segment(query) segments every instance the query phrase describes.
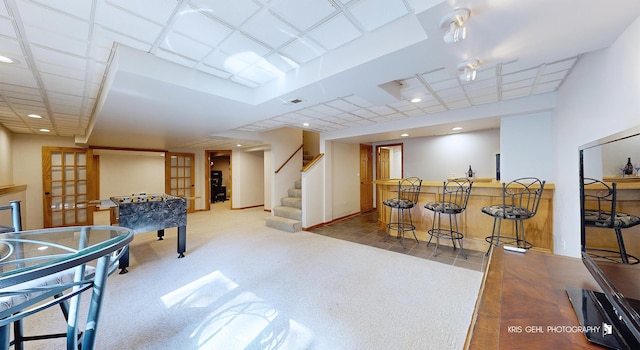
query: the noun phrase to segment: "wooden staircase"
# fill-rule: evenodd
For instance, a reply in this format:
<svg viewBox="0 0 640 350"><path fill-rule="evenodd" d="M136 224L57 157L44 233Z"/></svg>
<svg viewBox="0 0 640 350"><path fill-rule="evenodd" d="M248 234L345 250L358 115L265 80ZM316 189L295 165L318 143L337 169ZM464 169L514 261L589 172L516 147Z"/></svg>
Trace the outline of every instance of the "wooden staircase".
<svg viewBox="0 0 640 350"><path fill-rule="evenodd" d="M302 230L302 224L301 220L302 212L302 199L301 180L295 181L295 187L288 189L288 197L281 198L281 206L275 207L273 210L274 215L266 218L266 225L269 227L289 232L298 232Z"/></svg>

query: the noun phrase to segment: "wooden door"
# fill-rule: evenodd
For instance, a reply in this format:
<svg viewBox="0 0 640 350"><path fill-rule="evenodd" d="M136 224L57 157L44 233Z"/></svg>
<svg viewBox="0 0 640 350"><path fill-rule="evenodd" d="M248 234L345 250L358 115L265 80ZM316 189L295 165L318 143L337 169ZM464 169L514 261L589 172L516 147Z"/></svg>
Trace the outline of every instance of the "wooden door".
<svg viewBox="0 0 640 350"><path fill-rule="evenodd" d="M360 147L360 212L367 212L374 209L373 202L373 174L372 153L373 149L372 146L361 144Z"/></svg>
<svg viewBox="0 0 640 350"><path fill-rule="evenodd" d="M44 220L43 224L45 228L93 224L93 214L95 207L89 205L89 201L96 199L94 177L92 149L51 147L44 146L42 150L43 196L43 202Z"/></svg>
<svg viewBox="0 0 640 350"><path fill-rule="evenodd" d="M167 152L165 156L165 189L166 193L175 196L182 197L187 199L187 212L190 213L194 212L195 200L195 192L194 181L195 177L194 170L194 164L195 156L191 153L175 153Z"/></svg>
<svg viewBox="0 0 640 350"><path fill-rule="evenodd" d="M389 149L385 148L378 148L377 174L377 179L390 179L390 153Z"/></svg>

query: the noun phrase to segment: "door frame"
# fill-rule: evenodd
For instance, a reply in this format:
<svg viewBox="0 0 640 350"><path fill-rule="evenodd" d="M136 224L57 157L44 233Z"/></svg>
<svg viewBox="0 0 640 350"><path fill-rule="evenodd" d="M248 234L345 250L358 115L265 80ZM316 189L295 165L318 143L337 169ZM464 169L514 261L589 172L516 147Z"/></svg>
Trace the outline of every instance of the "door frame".
<svg viewBox="0 0 640 350"><path fill-rule="evenodd" d="M229 149L224 149L222 150L205 150L204 165L204 178L206 190L205 191L205 206L204 210L208 211L211 210L211 189L210 166L210 161L211 155L221 152L229 152L229 186L227 190L233 193L232 186L233 188L232 165L232 158L233 151ZM233 200L231 195L229 198L230 208L233 208Z"/></svg>
<svg viewBox="0 0 640 350"><path fill-rule="evenodd" d="M395 143L391 144L384 144L376 145L375 147L376 167L375 176L375 180L378 180L378 170L380 165L379 158L379 150L380 148L391 147L400 146L401 150L401 177L404 177L404 152L403 143Z"/></svg>

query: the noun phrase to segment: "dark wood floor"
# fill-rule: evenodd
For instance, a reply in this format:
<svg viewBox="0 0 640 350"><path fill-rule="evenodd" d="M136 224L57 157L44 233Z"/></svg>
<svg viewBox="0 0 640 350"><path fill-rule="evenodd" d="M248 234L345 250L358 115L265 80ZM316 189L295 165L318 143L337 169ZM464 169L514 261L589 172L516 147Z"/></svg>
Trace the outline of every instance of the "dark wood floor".
<svg viewBox="0 0 640 350"><path fill-rule="evenodd" d="M410 231L405 233L404 248L399 240L395 237L389 237L385 243L384 239L386 234L386 229L379 228L378 219L378 211L372 211L309 230L310 232L371 246L417 257L483 272L486 259L485 252L476 251L465 249L467 259L464 259L460 249L454 249L448 246L441 246L438 248L437 255L433 256L435 248L433 241L428 247L426 242L421 241L417 244Z"/></svg>

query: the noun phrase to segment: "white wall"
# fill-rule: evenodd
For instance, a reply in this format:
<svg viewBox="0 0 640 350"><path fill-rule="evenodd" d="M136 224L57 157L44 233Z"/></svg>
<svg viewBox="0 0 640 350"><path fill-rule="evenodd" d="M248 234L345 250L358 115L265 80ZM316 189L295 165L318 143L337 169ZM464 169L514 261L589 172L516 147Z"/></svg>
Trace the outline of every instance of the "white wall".
<svg viewBox="0 0 640 350"><path fill-rule="evenodd" d="M269 149L268 151L264 151L263 158L263 174L264 208L265 211L272 211L272 203L271 199L272 197L271 193L272 189L272 175L274 171L273 166L272 153Z"/></svg>
<svg viewBox="0 0 640 350"><path fill-rule="evenodd" d="M12 142L12 136L11 132L7 129L0 125L0 186L13 185L13 174L12 169L13 165L12 148L11 144Z"/></svg>
<svg viewBox="0 0 640 350"><path fill-rule="evenodd" d="M99 155L100 167L100 191L98 198L105 199L115 196L128 195L142 193L165 193L165 159L162 153L152 153L144 154L137 152L115 151L111 151Z"/></svg>
<svg viewBox="0 0 640 350"><path fill-rule="evenodd" d="M640 34L640 17L608 49L584 55L559 90L553 118L554 165L556 189L554 195L554 253L579 257L580 247L578 161L578 147L592 141L640 124L640 50L637 45Z"/></svg>
<svg viewBox="0 0 640 350"><path fill-rule="evenodd" d="M546 112L523 116L503 118L501 122L500 134L501 182L508 182L515 179L525 177L535 177L550 183L554 183L553 159L553 125L551 113Z"/></svg>
<svg viewBox="0 0 640 350"><path fill-rule="evenodd" d="M332 219L334 219L350 215L360 212L360 175L359 144L349 144L333 142L333 156L331 160L332 164L332 169L334 170L331 190L332 196L332 203L331 201L333 215Z"/></svg>
<svg viewBox="0 0 640 350"><path fill-rule="evenodd" d="M264 173L264 156L263 152L247 152L233 151L231 162L233 168L231 172L233 189L231 193L231 197L233 208L248 208L263 205L265 200L264 195L264 179L262 176Z"/></svg>
<svg viewBox="0 0 640 350"><path fill-rule="evenodd" d="M271 198L266 200L270 200L272 208L280 205L281 198L286 197L288 189L293 187L295 182L301 178L300 171L302 167L302 150L294 153L303 143L301 130L289 128L281 128L279 129L261 133L262 138L271 145L271 158L272 164L271 168L274 169L271 173ZM288 159L293 153L293 156L285 166L276 175L275 173Z"/></svg>
<svg viewBox="0 0 640 350"><path fill-rule="evenodd" d="M430 137L413 138L402 140L404 144L404 177L418 177L428 181L443 181L448 178L465 176L470 164L477 177L495 178L495 154L500 152L500 130L494 129L481 131Z"/></svg>

